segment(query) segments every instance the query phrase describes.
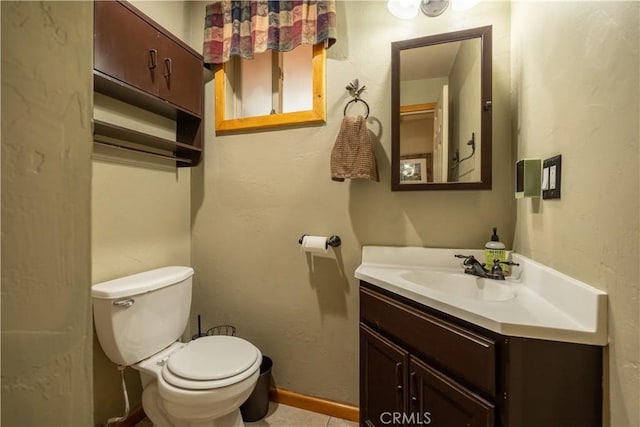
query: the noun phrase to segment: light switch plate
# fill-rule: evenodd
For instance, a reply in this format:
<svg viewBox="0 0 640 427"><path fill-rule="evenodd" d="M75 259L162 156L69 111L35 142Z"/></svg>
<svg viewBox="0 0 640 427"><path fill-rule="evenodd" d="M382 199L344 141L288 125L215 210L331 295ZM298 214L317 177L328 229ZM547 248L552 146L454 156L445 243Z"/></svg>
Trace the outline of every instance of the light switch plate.
<svg viewBox="0 0 640 427"><path fill-rule="evenodd" d="M548 190L549 188L549 168L545 168L543 169L542 186L542 190Z"/></svg>
<svg viewBox="0 0 640 427"><path fill-rule="evenodd" d="M546 175L548 169L548 175L547 188L542 190L542 195L543 199L561 199L561 170L562 156L558 155L544 160L543 163L543 169Z"/></svg>

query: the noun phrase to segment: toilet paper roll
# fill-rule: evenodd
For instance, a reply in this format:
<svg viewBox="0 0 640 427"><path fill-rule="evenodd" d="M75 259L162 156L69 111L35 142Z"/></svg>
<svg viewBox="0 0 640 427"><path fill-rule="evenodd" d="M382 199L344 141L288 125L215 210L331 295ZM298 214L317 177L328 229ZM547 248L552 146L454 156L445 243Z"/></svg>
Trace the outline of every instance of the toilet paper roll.
<svg viewBox="0 0 640 427"><path fill-rule="evenodd" d="M305 235L302 240L301 251L313 254L327 254L328 251L327 238L326 236L315 236Z"/></svg>

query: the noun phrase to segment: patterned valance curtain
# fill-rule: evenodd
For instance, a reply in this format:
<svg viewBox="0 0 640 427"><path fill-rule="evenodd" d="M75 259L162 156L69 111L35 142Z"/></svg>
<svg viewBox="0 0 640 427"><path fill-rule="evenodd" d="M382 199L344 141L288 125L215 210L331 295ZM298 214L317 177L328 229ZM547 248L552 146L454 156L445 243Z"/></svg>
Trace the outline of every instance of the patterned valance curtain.
<svg viewBox="0 0 640 427"><path fill-rule="evenodd" d="M281 1L253 0L217 0L207 6L205 21L203 54L205 63L212 64L224 63L233 56L251 59L255 53L261 53L268 49L284 52L289 51L302 44L312 45L325 41L329 47L336 41L335 0L303 0Z"/></svg>

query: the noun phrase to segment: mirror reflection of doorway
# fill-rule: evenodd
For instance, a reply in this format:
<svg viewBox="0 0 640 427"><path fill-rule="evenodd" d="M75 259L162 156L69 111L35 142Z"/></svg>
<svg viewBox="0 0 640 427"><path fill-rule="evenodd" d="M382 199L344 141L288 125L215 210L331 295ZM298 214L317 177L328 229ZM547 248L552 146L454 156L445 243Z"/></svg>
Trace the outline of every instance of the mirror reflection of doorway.
<svg viewBox="0 0 640 427"><path fill-rule="evenodd" d="M404 183L423 182L434 182L434 177L433 173L434 169L433 159L434 143L434 119L436 103L427 103L423 104L406 105L400 107L400 133L403 144L401 145L400 158L406 161L412 160L425 159L426 171L420 172L427 175L425 177L417 177L401 179ZM411 162L402 162L406 164Z"/></svg>

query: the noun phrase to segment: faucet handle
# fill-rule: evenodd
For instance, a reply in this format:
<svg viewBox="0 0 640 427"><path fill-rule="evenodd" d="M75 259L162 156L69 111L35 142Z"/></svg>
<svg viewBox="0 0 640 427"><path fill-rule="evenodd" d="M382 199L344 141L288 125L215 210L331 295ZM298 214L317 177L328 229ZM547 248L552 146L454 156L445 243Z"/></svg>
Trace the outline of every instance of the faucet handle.
<svg viewBox="0 0 640 427"><path fill-rule="evenodd" d="M455 254L454 257L464 259L463 264L465 266L479 265L483 267L485 266L485 263L480 263L473 255L469 255Z"/></svg>
<svg viewBox="0 0 640 427"><path fill-rule="evenodd" d="M466 266L470 264L469 263L473 262L472 260L476 259L471 255L455 254L454 257L459 258L464 260L462 264L462 265Z"/></svg>
<svg viewBox="0 0 640 427"><path fill-rule="evenodd" d="M501 263L501 261L495 258L494 263L491 269L491 273L493 274L502 276L503 275L503 271L500 265Z"/></svg>
<svg viewBox="0 0 640 427"><path fill-rule="evenodd" d="M497 279L504 279L504 272L500 265L519 266L519 264L512 261L503 261L498 259L494 259L494 263L491 269L491 274L496 276Z"/></svg>
<svg viewBox="0 0 640 427"><path fill-rule="evenodd" d="M464 259L463 264L464 265L468 265L476 261L475 257L472 255L455 254L454 257L462 259Z"/></svg>
<svg viewBox="0 0 640 427"><path fill-rule="evenodd" d="M519 266L519 263L518 263L511 261L503 261L498 259L494 259L494 267L499 265L500 264L511 266Z"/></svg>

